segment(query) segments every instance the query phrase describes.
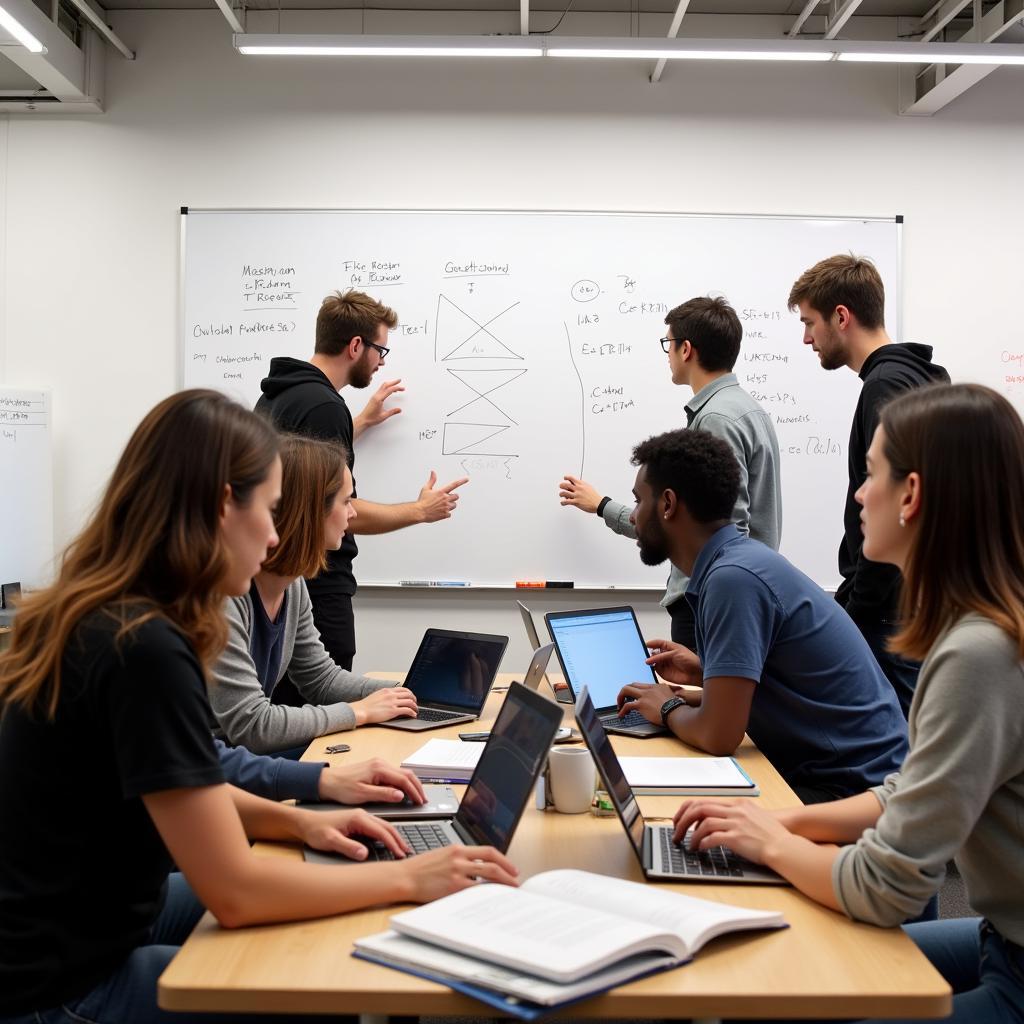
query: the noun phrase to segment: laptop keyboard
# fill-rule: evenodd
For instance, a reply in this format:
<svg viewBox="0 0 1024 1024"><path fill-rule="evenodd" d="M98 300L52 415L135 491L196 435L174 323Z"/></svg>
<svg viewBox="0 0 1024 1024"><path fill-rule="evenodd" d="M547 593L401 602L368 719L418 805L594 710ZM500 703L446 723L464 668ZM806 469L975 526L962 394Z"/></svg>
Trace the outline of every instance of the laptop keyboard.
<svg viewBox="0 0 1024 1024"><path fill-rule="evenodd" d="M451 844L451 839L440 825L432 823L402 823L394 825L412 849L412 855L446 847ZM392 861L396 859L393 853L381 842L364 838L359 839L368 850L367 861Z"/></svg>
<svg viewBox="0 0 1024 1024"><path fill-rule="evenodd" d="M661 844L663 869L677 875L731 878L744 877L744 866L752 863L723 845L699 852L691 852L688 847L692 830L687 833L683 843L677 844L672 841L673 830L669 827L657 829Z"/></svg>
<svg viewBox="0 0 1024 1024"><path fill-rule="evenodd" d="M651 724L645 717L636 710L632 710L627 714L620 718L615 714L603 716L600 720L604 723L619 726L631 727L638 726L650 726Z"/></svg>
<svg viewBox="0 0 1024 1024"><path fill-rule="evenodd" d="M422 721L437 722L446 721L455 718L462 717L462 713L444 711L430 708L419 708L416 718Z"/></svg>

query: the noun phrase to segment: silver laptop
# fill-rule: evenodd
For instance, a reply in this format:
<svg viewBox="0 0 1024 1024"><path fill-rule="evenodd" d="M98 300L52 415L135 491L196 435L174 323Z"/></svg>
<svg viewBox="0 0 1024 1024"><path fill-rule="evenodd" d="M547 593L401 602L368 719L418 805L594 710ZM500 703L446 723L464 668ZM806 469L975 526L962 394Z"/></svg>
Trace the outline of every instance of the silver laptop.
<svg viewBox="0 0 1024 1024"><path fill-rule="evenodd" d="M516 601L531 648L535 651L542 647L531 610L523 602ZM572 690L566 685L558 689L545 672L544 678L559 703L573 703L573 698Z"/></svg>
<svg viewBox="0 0 1024 1024"><path fill-rule="evenodd" d="M646 661L649 656L632 607L618 607L607 609L581 610L546 613L545 619L567 682L575 697L584 685L589 689L600 720L608 731L638 737L646 737L663 734L667 731L659 724L651 723L635 710L620 718L618 714L617 697L622 687L635 682L657 683L657 677Z"/></svg>
<svg viewBox="0 0 1024 1024"><path fill-rule="evenodd" d="M503 853L507 850L526 804L533 791L563 716L563 711L556 703L518 683L513 683L501 708L454 819L438 818L433 820L397 822L395 826L416 854L455 844L493 846ZM347 857L306 848L303 853L307 861L318 863L353 863ZM394 860L392 853L380 843L366 840L370 860Z"/></svg>
<svg viewBox="0 0 1024 1024"><path fill-rule="evenodd" d="M603 784L613 803L646 878L686 882L788 885L787 881L769 868L750 862L723 846L700 852L689 852L686 843L676 844L673 840L674 825L646 822L641 814L633 793L626 780L619 761L585 686L576 697L576 721L595 763Z"/></svg>
<svg viewBox="0 0 1024 1024"><path fill-rule="evenodd" d="M430 628L426 631L405 681L405 686L415 694L419 709L416 718L399 718L378 724L386 727L417 731L437 728L477 719L480 715L508 643L508 637Z"/></svg>

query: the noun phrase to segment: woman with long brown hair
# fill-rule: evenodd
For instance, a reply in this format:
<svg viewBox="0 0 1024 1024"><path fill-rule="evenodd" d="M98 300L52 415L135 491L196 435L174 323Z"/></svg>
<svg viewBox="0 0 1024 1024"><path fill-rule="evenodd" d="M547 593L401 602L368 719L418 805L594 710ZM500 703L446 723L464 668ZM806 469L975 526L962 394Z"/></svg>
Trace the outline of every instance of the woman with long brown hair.
<svg viewBox="0 0 1024 1024"><path fill-rule="evenodd" d="M245 594L228 599L224 607L229 629L228 642L214 668L210 699L225 739L257 753L302 751L314 737L400 717L414 717L418 711L415 695L405 687L348 672L330 660L314 624L311 604L304 577L314 577L327 565L326 551L339 549L355 510L352 504L353 486L344 448L336 442L287 435L281 439L282 495L274 513L278 541ZM274 701L275 691L286 676L301 700L301 707Z"/></svg>
<svg viewBox="0 0 1024 1024"><path fill-rule="evenodd" d="M514 884L515 869L494 849L455 847L405 860L403 844L392 827L360 810L316 813L273 803L225 785L209 727L206 675L225 641L224 598L245 593L277 538L271 513L281 490L277 437L266 423L215 392L189 391L167 398L145 418L128 443L92 520L66 552L56 584L26 600L18 612L11 649L0 659L0 1021L42 1023L86 1021L110 1024L222 1019L212 1015L165 1014L156 1007L156 980L206 907L227 927L330 915L378 903L428 900L473 883L475 877ZM249 838L287 839L360 857L354 832L379 839L401 860L336 868L252 855ZM167 876L173 862L183 874Z"/></svg>
<svg viewBox="0 0 1024 1024"><path fill-rule="evenodd" d="M701 800L685 803L676 816L678 840L696 823L690 842L705 847L723 844L776 870L811 897L858 920L891 926L915 917L941 884L947 862L955 858L979 918L923 922L905 928L955 990L953 1021L975 1024L1024 1020L1024 423L1005 397L980 385L924 387L886 405L867 456L868 477L859 491L866 557L898 565L903 574L902 627L890 642L894 652L924 661L909 714L910 750L900 772L889 777L882 786L846 800L772 813L753 806Z"/></svg>

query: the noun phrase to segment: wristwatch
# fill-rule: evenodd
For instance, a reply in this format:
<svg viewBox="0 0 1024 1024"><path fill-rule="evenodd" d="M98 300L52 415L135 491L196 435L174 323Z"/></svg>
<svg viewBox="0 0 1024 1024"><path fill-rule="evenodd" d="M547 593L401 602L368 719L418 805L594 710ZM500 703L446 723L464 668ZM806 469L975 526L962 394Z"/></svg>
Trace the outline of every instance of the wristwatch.
<svg viewBox="0 0 1024 1024"><path fill-rule="evenodd" d="M675 696L664 702L661 708L661 718L663 726L667 727L667 721L670 714L679 707L686 706L687 702L681 697Z"/></svg>

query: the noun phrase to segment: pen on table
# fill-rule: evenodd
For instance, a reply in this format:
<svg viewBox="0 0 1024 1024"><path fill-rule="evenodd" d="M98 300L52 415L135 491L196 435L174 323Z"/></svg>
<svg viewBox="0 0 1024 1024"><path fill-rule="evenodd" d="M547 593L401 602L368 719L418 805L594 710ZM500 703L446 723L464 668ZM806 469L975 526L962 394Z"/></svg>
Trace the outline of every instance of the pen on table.
<svg viewBox="0 0 1024 1024"><path fill-rule="evenodd" d="M574 582L570 581L525 581L516 581L515 585L517 589L531 588L542 589L574 589Z"/></svg>

